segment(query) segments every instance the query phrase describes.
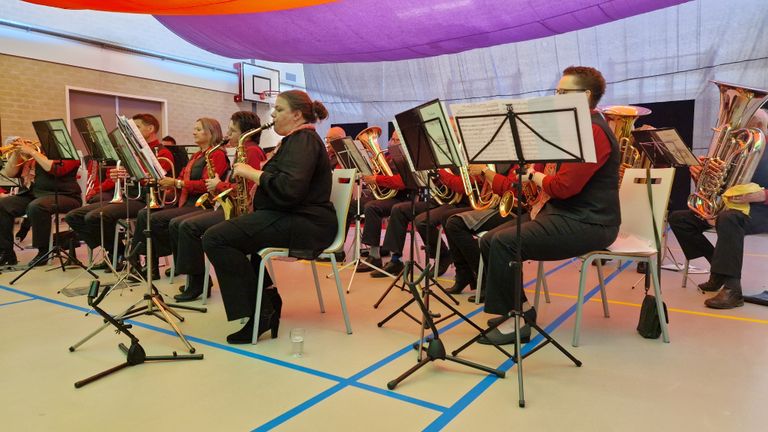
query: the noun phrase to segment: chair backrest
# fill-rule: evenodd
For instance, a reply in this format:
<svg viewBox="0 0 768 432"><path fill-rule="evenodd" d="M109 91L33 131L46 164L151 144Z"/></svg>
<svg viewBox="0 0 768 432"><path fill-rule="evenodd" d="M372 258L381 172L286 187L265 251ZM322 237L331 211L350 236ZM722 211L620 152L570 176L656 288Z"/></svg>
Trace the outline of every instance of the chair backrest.
<svg viewBox="0 0 768 432"><path fill-rule="evenodd" d="M656 229L661 237L664 227L664 222L674 177L674 168L662 168L660 169L651 169L651 185L653 204L653 218L652 218L647 186L645 169L626 169L619 191L621 214L622 221L618 238L626 238L631 237L653 250L657 250L654 235L653 221L655 217ZM660 245L663 239L659 238Z"/></svg>
<svg viewBox="0 0 768 432"><path fill-rule="evenodd" d="M333 242L326 250L329 251L337 251L342 248L346 235L345 231L346 227L346 220L355 183L355 177L356 169L335 169L332 175L332 187L330 199L335 208L337 218L338 228L337 235Z"/></svg>

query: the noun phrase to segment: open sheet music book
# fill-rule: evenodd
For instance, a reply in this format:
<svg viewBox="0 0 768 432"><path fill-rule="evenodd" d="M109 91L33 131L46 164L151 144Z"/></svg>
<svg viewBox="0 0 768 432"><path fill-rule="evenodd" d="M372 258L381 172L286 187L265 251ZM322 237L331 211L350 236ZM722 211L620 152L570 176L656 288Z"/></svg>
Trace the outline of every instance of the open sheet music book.
<svg viewBox="0 0 768 432"><path fill-rule="evenodd" d="M653 166L660 166L663 164L668 164L675 167L694 166L700 165L699 161L683 141L676 129L670 128L647 129L633 130L632 134L635 140L636 146L645 153L651 161Z"/></svg>
<svg viewBox="0 0 768 432"><path fill-rule="evenodd" d="M134 149L142 160L144 167L154 180L158 180L164 177L166 173L165 169L161 166L156 156L146 141L141 134L134 121L123 116L118 116L118 126L129 144L134 147Z"/></svg>
<svg viewBox="0 0 768 432"><path fill-rule="evenodd" d="M586 95L582 93L571 93L562 95L523 99L497 99L478 103L456 104L450 105L469 163L490 163L518 161L524 159L530 161L554 161L582 159L586 162L596 162L595 147L592 133L591 116ZM510 110L514 113L523 155L518 155L515 146L511 127L506 118Z"/></svg>

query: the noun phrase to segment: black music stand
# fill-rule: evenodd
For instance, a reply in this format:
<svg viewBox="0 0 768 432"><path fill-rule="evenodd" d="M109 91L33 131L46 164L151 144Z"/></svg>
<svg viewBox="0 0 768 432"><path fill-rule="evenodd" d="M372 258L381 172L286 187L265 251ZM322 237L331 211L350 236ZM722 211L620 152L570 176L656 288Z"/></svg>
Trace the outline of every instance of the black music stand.
<svg viewBox="0 0 768 432"><path fill-rule="evenodd" d="M518 178L516 186L517 197L522 197L523 175L526 171L526 164L537 163L583 162L585 146L581 139L591 130L582 130L580 123L588 113L585 106L547 109L516 110L513 103L507 103L505 113L456 116L456 123L470 161L476 163L494 163L499 162L516 163ZM522 311L523 267L521 242L520 237L523 211L522 200L518 198L516 212L516 232L518 244L515 260L509 263L513 279L517 284L514 294L513 309L494 325L474 337L451 354L456 355L511 317L515 320L515 342L514 361L518 364L519 407L525 407L522 361L546 345L551 343L578 367L583 364L577 359L542 328L532 321ZM473 155L469 155L468 140L477 142L473 137L465 136L462 130L462 120L486 122L500 121L490 139ZM546 132L538 130L540 125L557 121L570 123L578 140L578 147L575 152L562 147L545 136ZM520 319L538 332L546 340L541 344L522 356L520 334ZM508 141L499 141L501 146L508 147L499 152L491 146L503 135L512 142L512 146L508 145ZM557 130L549 130L554 135L559 135ZM557 139L569 139L567 135ZM503 130L508 123L509 131ZM488 149L487 156L482 155Z"/></svg>
<svg viewBox="0 0 768 432"><path fill-rule="evenodd" d="M43 152L52 163L51 171L60 170L64 160L78 160L77 152L72 142L64 121L60 119L43 121L36 121L32 123L41 144ZM59 195L58 182L54 182L54 231L53 238L59 241L54 241L52 247L47 253L31 262L23 272L12 280L9 284L14 284L26 274L42 262L46 262L50 259L58 258L61 270L65 273L67 265L75 265L85 270L95 278L99 277L61 246L60 233L59 202Z"/></svg>
<svg viewBox="0 0 768 432"><path fill-rule="evenodd" d="M447 355L445 347L441 339L429 304L432 297L452 312L449 316L456 315L479 331L483 330L452 305L432 292L430 285L436 285L442 288L434 278L433 268L429 262L429 252L425 256L426 265L418 277L414 277L416 264L414 260L415 248L415 223L412 222L410 245L410 260L406 261L401 275L404 286L408 288L412 298L377 325L380 327L397 314L401 312L414 319L404 308L416 301L422 314L419 343L413 347L418 353L416 364L386 385L391 391L402 381L425 365L436 360L450 361L495 375L501 378L505 377L505 372L459 358L454 355ZM401 140L405 145L404 153L408 159L408 168L413 169L407 177L402 170L401 175L408 185L406 178L412 178L412 182L416 183L415 170L428 170L446 166L441 164L446 153L443 144L448 143L451 135L445 117L440 118L420 116L415 125L415 133L399 133ZM428 203L430 199L430 176L426 176L426 184L418 184ZM399 130L410 132L410 125L401 127L400 122L405 118L396 116ZM412 221L415 221L415 193L412 199ZM416 108L422 108L428 105L437 104L438 108L442 108L439 101L433 101ZM432 330L432 338L425 338L425 328ZM429 251L429 235L425 240L425 248ZM423 280L424 285L420 294L418 288ZM445 293L457 304L459 303L443 289ZM427 207L427 224L429 224L429 207ZM425 146L431 149L429 153L424 151ZM416 154L416 159L411 158L410 154ZM454 165L449 156L449 165Z"/></svg>

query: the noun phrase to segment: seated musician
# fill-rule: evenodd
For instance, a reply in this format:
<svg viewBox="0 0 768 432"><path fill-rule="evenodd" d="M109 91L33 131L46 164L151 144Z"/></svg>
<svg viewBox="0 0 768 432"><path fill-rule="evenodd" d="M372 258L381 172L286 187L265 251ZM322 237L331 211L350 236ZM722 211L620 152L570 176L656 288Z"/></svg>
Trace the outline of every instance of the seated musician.
<svg viewBox="0 0 768 432"><path fill-rule="evenodd" d="M731 197L733 204L749 205L748 215L739 210L726 208L719 213L714 220L705 220L699 217L691 210L681 210L673 212L668 216L669 224L688 261L704 256L711 266L709 281L698 285L703 292L719 292L704 302L707 307L718 309L729 309L741 306L745 303L742 295L741 278L743 259L744 236L748 235L768 232L768 189L760 190ZM751 182L762 186L768 185L768 152L764 152ZM760 109L747 125L768 133L768 112ZM717 240L714 246L702 233L713 226L717 233ZM703 166L691 166L690 170L692 178L697 182Z"/></svg>
<svg viewBox="0 0 768 432"><path fill-rule="evenodd" d="M161 142L166 149L172 154L173 165L174 169L173 173L180 174L183 169L189 161L189 156L187 153L185 148L177 146L176 140L171 136L166 136L161 139Z"/></svg>
<svg viewBox="0 0 768 432"><path fill-rule="evenodd" d="M2 174L8 177L19 177L28 181L17 194L0 198L0 265L16 265L18 261L14 251L13 235L14 219L26 215L31 224L32 234L32 246L38 249L37 255L29 265L45 265L48 261L40 259L49 252L49 243L51 232L51 217L56 212L56 192L58 196L58 213L66 212L82 205L81 190L76 178L80 160L51 160L36 147L32 141L17 139L13 142L14 146L2 170ZM34 172L34 182L27 183L32 177L31 172Z"/></svg>
<svg viewBox="0 0 768 432"><path fill-rule="evenodd" d="M194 142L199 146L200 150L191 157L189 162L177 179L166 177L158 181L159 189L168 188L176 188L178 200L176 206L167 206L163 208L151 211L149 219L151 224L152 240L152 279L160 279L158 265L160 256L166 256L172 254L173 248L170 237L169 226L171 220L176 217L200 210L195 205L198 198L207 191L205 180L216 175L221 176L229 169L229 160L224 149L219 148L208 155L210 149L222 141L222 134L219 122L211 118L200 118L195 121L192 134ZM138 212L134 237L135 246L132 250L130 255L131 265L144 276L147 271L139 269L138 263L139 255L146 254L146 238L144 231L147 225L148 213L146 207ZM214 175L208 175L212 171Z"/></svg>
<svg viewBox="0 0 768 432"><path fill-rule="evenodd" d="M135 218L140 210L145 207L145 194L137 199L129 199L123 195L123 202L112 202L114 187L118 178L126 182L127 172L122 166L121 169L108 169L106 178L99 184L96 178L96 186L86 196L87 205L71 211L64 217L67 223L90 248L94 249L101 245L106 256L112 256L114 244L114 233L118 220L125 218ZM160 142L157 137L160 126L159 121L151 114L144 113L134 115L132 118L143 138L158 157L160 163L170 176L172 172L173 162L173 156ZM118 263L112 263L118 270L122 268L122 258L124 254L124 244L118 243ZM93 269L111 271L106 264L102 262L94 266ZM103 234L104 244L102 245L102 224L103 219Z"/></svg>
<svg viewBox="0 0 768 432"><path fill-rule="evenodd" d="M514 319L509 317L513 309L515 294L520 293L522 300L522 312L528 322L536 322L536 312L527 301L523 288L513 274L510 264L516 259L519 247L523 260L561 260L608 247L618 235L620 220L618 188L619 147L604 118L594 109L605 91L605 80L600 72L590 67L572 66L565 69L556 89L556 93L584 92L588 98L592 114L592 130L596 153L596 163L563 163L554 174L545 174L531 168L524 180L534 182L548 199L539 200L528 215L523 216L521 235L518 239L515 225L503 225L488 232L481 240L481 251L488 270L485 280L487 289L485 312L502 316L491 321L498 326L481 339L481 343L511 344L515 342ZM521 341L530 341L531 328L526 324L520 330Z"/></svg>
<svg viewBox="0 0 768 432"><path fill-rule="evenodd" d="M185 302L194 300L202 294L204 282L204 257L202 243L202 237L207 229L225 220L224 210L219 207L216 211L202 210L177 217L171 220L169 228L170 232L171 244L175 247L173 251L176 274L187 274L187 283L183 293L175 296L175 300L179 302ZM229 146L237 146L242 133L261 126L260 119L255 113L248 111L238 111L231 116L228 131ZM259 145L260 131L244 142L247 164L256 169L260 169L266 158ZM233 203L237 198L237 180L233 178L231 170L228 180L223 181L217 176L205 181L208 192L217 195L228 189L232 189L228 196ZM246 190L250 191L253 186L253 182L248 180ZM250 202L250 192L244 199ZM209 296L211 285L209 282Z"/></svg>
<svg viewBox="0 0 768 432"><path fill-rule="evenodd" d="M314 123L328 117L328 112L321 102L311 100L308 94L299 90L290 90L278 94L272 116L275 132L284 137L273 157L259 171L243 163L233 165L234 175L253 181L257 185L252 212L220 223L208 229L203 236L203 247L217 274L228 321L259 316L259 328L262 332L270 330L272 338L277 338L282 301L269 275L264 275L264 292L260 311L255 311L260 257L257 252L265 247L289 247L291 257L313 259L332 243L338 230L336 214L330 200L332 177L329 160L322 138L315 132ZM240 330L227 336L227 342L234 344L250 343L253 335L253 323L249 322Z"/></svg>

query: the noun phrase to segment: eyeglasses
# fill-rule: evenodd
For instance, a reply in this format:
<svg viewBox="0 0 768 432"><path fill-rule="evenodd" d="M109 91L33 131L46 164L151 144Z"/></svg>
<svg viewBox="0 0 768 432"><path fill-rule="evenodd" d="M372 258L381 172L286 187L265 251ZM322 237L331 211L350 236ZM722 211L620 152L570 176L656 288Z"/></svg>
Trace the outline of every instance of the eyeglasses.
<svg viewBox="0 0 768 432"><path fill-rule="evenodd" d="M590 90L586 89L563 89L559 88L554 90L554 94L557 95L561 95L574 92L586 92Z"/></svg>

